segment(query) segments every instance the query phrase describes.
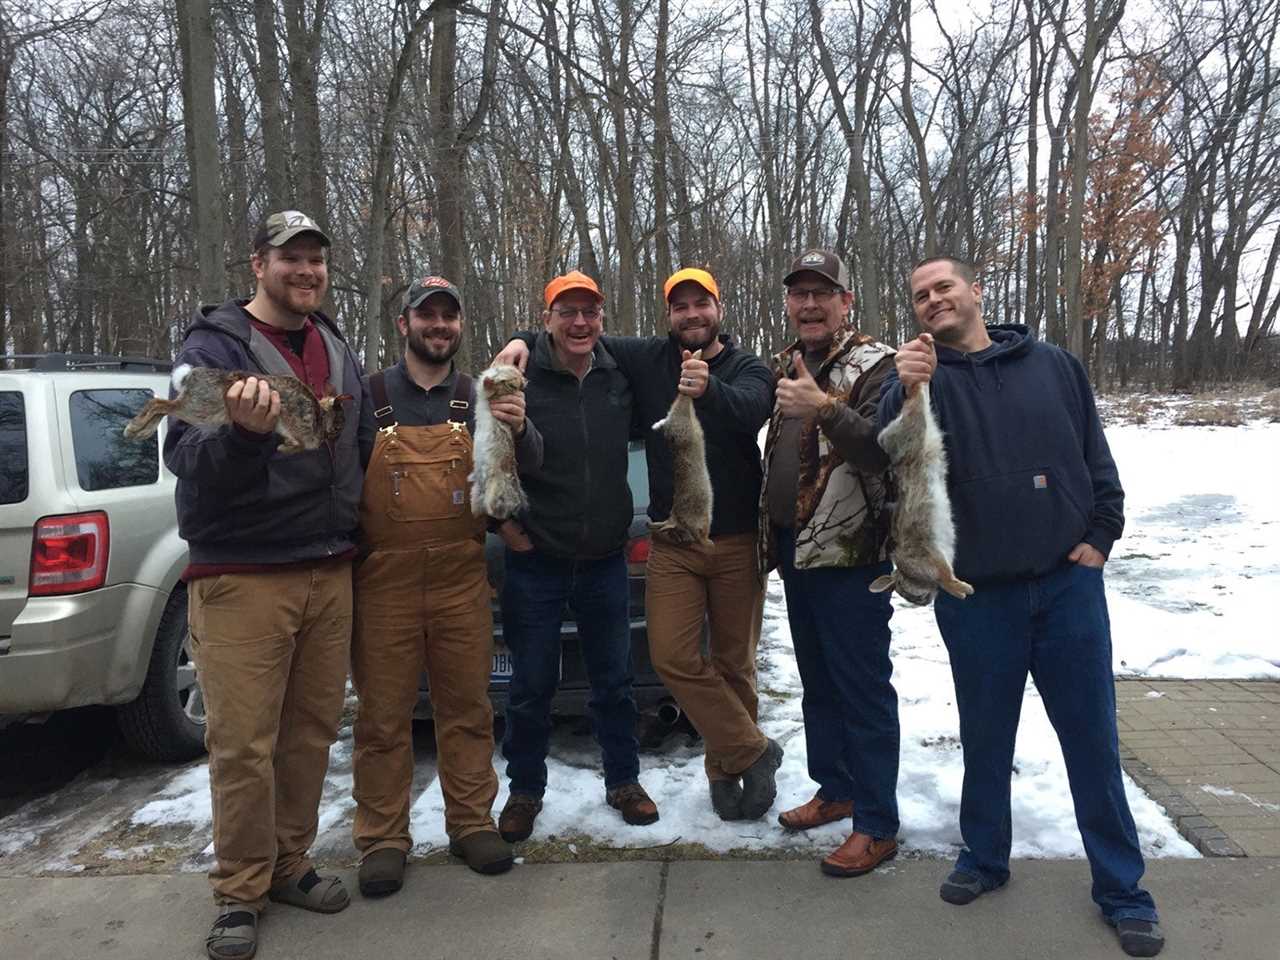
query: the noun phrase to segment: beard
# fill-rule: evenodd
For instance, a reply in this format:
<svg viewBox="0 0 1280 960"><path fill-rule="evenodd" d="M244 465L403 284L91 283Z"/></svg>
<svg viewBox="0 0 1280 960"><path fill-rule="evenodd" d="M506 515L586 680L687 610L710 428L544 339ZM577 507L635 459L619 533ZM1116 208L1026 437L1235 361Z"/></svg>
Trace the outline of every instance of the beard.
<svg viewBox="0 0 1280 960"><path fill-rule="evenodd" d="M409 350L420 360L428 364L441 365L450 361L460 348L461 336L454 337L444 348L438 348L428 342L427 335L429 331L419 332L411 331L406 338L406 344Z"/></svg>
<svg viewBox="0 0 1280 960"><path fill-rule="evenodd" d="M267 299L283 312L299 316L305 316L320 308L327 286L323 283L317 284L310 290L304 290L289 285L281 280L264 278L260 283L260 287Z"/></svg>
<svg viewBox="0 0 1280 960"><path fill-rule="evenodd" d="M681 329L676 332L676 337L683 348L693 352L707 347L716 341L719 335L720 327L719 322L711 321L707 325L690 329Z"/></svg>

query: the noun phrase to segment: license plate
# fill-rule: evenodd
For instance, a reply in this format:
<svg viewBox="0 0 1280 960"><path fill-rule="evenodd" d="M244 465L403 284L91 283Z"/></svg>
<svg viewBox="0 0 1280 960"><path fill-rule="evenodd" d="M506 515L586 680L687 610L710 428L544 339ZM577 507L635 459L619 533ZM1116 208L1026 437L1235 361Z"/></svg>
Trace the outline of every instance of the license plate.
<svg viewBox="0 0 1280 960"><path fill-rule="evenodd" d="M491 673L491 681L509 681L513 672L513 665L512 656L509 650L502 646L494 650Z"/></svg>

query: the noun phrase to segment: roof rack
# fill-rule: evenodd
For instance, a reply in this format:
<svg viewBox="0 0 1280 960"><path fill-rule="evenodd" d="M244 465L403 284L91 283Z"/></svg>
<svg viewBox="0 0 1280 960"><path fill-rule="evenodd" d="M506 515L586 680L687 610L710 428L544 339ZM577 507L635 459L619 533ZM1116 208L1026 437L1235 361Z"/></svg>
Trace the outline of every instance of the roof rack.
<svg viewBox="0 0 1280 960"><path fill-rule="evenodd" d="M0 370L11 365L19 368L26 367L37 371L108 370L134 371L138 370L166 372L172 369L172 362L150 358L70 353L41 353L37 354L16 354L0 355Z"/></svg>

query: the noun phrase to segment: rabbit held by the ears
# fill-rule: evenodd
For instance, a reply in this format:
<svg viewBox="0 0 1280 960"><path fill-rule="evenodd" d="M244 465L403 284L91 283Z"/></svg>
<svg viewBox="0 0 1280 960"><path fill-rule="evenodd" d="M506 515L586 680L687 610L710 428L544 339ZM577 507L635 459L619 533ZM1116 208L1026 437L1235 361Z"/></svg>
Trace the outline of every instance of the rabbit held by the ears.
<svg viewBox="0 0 1280 960"><path fill-rule="evenodd" d="M650 523L651 531L679 544L697 543L710 546L712 542L709 536L713 504L713 493L706 463L705 437L694 408L692 397L678 393L666 416L652 426L667 439L673 455L673 503L668 519L660 523ZM693 354L693 359L701 359L700 350Z"/></svg>
<svg viewBox="0 0 1280 960"><path fill-rule="evenodd" d="M511 427L494 417L490 408L490 401L519 392L524 387L524 377L516 367L498 364L486 370L480 376L476 392L474 441L471 504L473 513L502 520L514 516L527 507L528 501L519 479L516 462L515 441Z"/></svg>
<svg viewBox="0 0 1280 960"><path fill-rule="evenodd" d="M973 587L955 577L953 570L955 535L946 485L947 460L942 435L931 409L927 383L908 393L898 417L881 431L877 440L889 457L898 490L898 502L891 521L893 573L877 578L869 587L874 593L893 588L906 600L916 605L928 605L940 589L961 600L973 593Z"/></svg>
<svg viewBox="0 0 1280 960"><path fill-rule="evenodd" d="M144 439L154 435L162 418L169 414L195 426L216 427L231 424L226 404L226 394L233 384L252 376L265 381L280 397L280 414L273 430L283 438L276 450L286 454L317 449L322 443L336 439L341 434L345 421L343 401L351 399L350 395L317 397L305 383L292 376L255 374L182 364L173 370L172 381L178 393L173 399L152 398L124 428L124 437L131 439Z"/></svg>

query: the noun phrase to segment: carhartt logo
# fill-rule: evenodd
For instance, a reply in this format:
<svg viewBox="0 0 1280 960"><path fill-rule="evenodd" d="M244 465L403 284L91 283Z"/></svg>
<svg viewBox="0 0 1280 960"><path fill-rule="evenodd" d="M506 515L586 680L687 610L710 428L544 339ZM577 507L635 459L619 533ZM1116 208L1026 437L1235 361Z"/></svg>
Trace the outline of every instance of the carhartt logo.
<svg viewBox="0 0 1280 960"><path fill-rule="evenodd" d="M454 490L452 496L453 505L462 505L464 502L464 491L460 490Z"/></svg>
<svg viewBox="0 0 1280 960"><path fill-rule="evenodd" d="M1048 485L1046 474L1038 474L1033 476L1033 484L1035 489L1046 489Z"/></svg>
<svg viewBox="0 0 1280 960"><path fill-rule="evenodd" d="M826 255L818 251L814 251L807 254L801 259L801 263L806 264L819 264L825 262L826 258Z"/></svg>

